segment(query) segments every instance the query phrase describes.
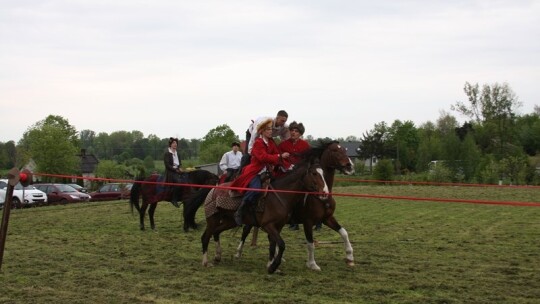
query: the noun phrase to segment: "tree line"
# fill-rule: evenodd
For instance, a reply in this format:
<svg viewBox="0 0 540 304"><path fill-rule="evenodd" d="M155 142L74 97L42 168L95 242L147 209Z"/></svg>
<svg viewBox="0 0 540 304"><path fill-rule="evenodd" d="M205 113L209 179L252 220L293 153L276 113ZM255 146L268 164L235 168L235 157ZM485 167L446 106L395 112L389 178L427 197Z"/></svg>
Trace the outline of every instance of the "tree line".
<svg viewBox="0 0 540 304"><path fill-rule="evenodd" d="M383 122L378 123L358 137L352 136L334 139L340 141L357 141L358 171L373 175L377 178L391 179L396 177L425 179L441 181L495 183L503 179L515 184L539 184L540 150L540 107L535 106L534 112L522 115L517 112L521 104L508 84L479 85L466 83L463 89L468 100L451 105L452 110L467 117L468 121L460 125L454 116L444 111L435 122L428 121L417 127L413 122L396 120L390 124ZM152 134L145 137L142 131L116 131L109 134L104 132L98 133L91 130L77 131L65 117L50 115L28 128L19 142L0 142L0 168L4 176L6 171L14 167L21 167L31 159L36 163L38 171L53 174L80 174L80 156L82 149L87 154L94 154L100 161L97 176L111 178L127 178L150 170L155 171L155 161L161 161L169 140ZM185 166L218 162L222 154L230 149L231 142L241 140L227 124L214 127L201 139L179 139L179 150ZM321 139L309 135L305 138L312 144ZM363 159L375 161L366 166Z"/></svg>

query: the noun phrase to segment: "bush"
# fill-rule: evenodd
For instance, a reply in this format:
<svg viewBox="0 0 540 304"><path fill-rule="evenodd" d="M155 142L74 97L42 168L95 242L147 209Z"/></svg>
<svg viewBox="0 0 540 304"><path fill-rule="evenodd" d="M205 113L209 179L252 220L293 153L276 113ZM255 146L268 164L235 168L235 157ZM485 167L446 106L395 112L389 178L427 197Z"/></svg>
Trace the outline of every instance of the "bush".
<svg viewBox="0 0 540 304"><path fill-rule="evenodd" d="M382 158L377 164L374 169L374 175L375 179L380 180L389 181L393 179L393 175L394 169L393 164L391 160L383 159Z"/></svg>

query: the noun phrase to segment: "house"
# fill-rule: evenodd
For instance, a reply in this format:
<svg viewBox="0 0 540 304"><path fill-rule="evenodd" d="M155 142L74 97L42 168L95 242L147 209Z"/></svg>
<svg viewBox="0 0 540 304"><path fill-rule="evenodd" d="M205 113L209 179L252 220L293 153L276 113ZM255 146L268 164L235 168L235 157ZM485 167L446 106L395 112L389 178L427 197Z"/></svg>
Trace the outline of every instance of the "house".
<svg viewBox="0 0 540 304"><path fill-rule="evenodd" d="M99 162L99 160L92 154L88 154L86 153L86 149L81 149L81 153L82 154L76 155L80 157L80 168L82 177L84 177L83 182L83 186L87 188L91 188L91 181L85 178L95 178L95 171ZM77 183L77 180L73 180L74 183Z"/></svg>
<svg viewBox="0 0 540 304"><path fill-rule="evenodd" d="M347 154L353 163L355 163L361 161L358 154L360 145L360 141L351 141L347 142L340 142L341 145L346 148L347 152ZM367 168L371 168L376 165L378 160L377 157L373 156L372 159L367 158L363 160L364 166Z"/></svg>
<svg viewBox="0 0 540 304"><path fill-rule="evenodd" d="M347 142L340 142L340 145L344 147L346 147L345 148L347 152L347 156L354 162L357 160L358 156L358 151L360 144L360 142L356 141L349 141Z"/></svg>

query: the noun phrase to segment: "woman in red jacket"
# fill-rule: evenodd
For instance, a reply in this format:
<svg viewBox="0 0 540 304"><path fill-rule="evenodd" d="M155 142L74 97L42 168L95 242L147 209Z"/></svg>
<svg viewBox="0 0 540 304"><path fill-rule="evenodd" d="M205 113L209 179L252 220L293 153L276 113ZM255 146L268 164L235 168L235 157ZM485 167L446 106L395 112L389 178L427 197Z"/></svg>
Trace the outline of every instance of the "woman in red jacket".
<svg viewBox="0 0 540 304"><path fill-rule="evenodd" d="M288 152L281 153L273 139L272 134L272 119L268 119L257 125L257 133L262 134L256 139L252 148L250 164L243 168L240 176L235 179L230 187L235 187L261 189L262 185L261 178L261 174L272 173L275 165L284 165L286 168L290 166L287 161L289 154ZM261 191L246 191L240 206L235 214L235 220L238 225L242 225L242 218L247 204L254 205L260 196ZM242 189L240 193L245 192Z"/></svg>

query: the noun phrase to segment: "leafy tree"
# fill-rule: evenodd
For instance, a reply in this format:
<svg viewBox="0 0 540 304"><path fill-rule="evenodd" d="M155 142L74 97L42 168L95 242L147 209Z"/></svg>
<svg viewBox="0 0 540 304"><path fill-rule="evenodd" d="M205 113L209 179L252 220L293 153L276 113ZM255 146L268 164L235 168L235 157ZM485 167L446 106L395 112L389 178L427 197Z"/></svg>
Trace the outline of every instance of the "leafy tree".
<svg viewBox="0 0 540 304"><path fill-rule="evenodd" d="M144 158L143 163L144 166L148 172L154 172L156 168L155 167L155 163L152 157L152 156L149 155Z"/></svg>
<svg viewBox="0 0 540 304"><path fill-rule="evenodd" d="M0 169L10 169L14 167L15 167L16 159L16 149L15 142L13 141L9 141L5 143L0 143Z"/></svg>
<svg viewBox="0 0 540 304"><path fill-rule="evenodd" d="M416 156L416 172L422 172L428 170L428 166L431 161L441 159L441 145L439 133L437 131L434 123L428 121L419 127L418 132L419 143Z"/></svg>
<svg viewBox="0 0 540 304"><path fill-rule="evenodd" d="M536 155L540 153L540 114L531 114L530 115L526 115L517 118L516 123L516 131L518 139L519 145L523 148L524 152L531 156Z"/></svg>
<svg viewBox="0 0 540 304"><path fill-rule="evenodd" d="M126 173L127 171L127 167L114 161L110 160L103 160L99 162L99 163L96 169L96 177L100 178L111 179L125 179L129 177Z"/></svg>
<svg viewBox="0 0 540 304"><path fill-rule="evenodd" d="M370 173L373 169L373 161L374 157L378 158L382 158L384 154L384 144L383 140L384 134L380 133L380 130L373 129L364 133L362 138L359 143L358 154L361 158L370 160Z"/></svg>
<svg viewBox="0 0 540 304"><path fill-rule="evenodd" d="M507 83L500 84L496 83L492 86L484 85L480 91L479 84L472 85L466 81L464 91L468 98L468 103L462 102L458 102L450 108L474 120L479 124L486 128L491 139L490 146L495 146L499 158L503 158L507 153L507 144L512 141L514 128L513 129L517 109L522 106L514 93Z"/></svg>
<svg viewBox="0 0 540 304"><path fill-rule="evenodd" d="M112 157L117 156L123 154L122 158L125 159L133 157L132 149L131 148L134 141L134 136L131 132L123 131L114 131L109 136L109 143L112 150Z"/></svg>
<svg viewBox="0 0 540 304"><path fill-rule="evenodd" d="M49 115L46 119L38 122L28 129L24 134L19 144L28 158L32 158L36 163L38 171L53 174L71 174L78 173L80 169L80 161L77 155L79 152L79 141L76 129L70 125L68 121L60 116Z"/></svg>
<svg viewBox="0 0 540 304"><path fill-rule="evenodd" d="M388 132L388 139L386 142L387 151L389 151L392 158L396 160L396 168L397 172L401 172L401 167L409 171L415 171L416 159L416 153L419 143L418 133L417 129L412 121L401 122L400 120L395 120Z"/></svg>
<svg viewBox="0 0 540 304"><path fill-rule="evenodd" d="M477 167L480 161L481 157L481 152L477 146L475 142L473 134L469 133L464 138L460 145L460 158L461 164L457 164L458 170L461 170L464 175L465 180L469 181L473 180L476 175Z"/></svg>
<svg viewBox="0 0 540 304"><path fill-rule="evenodd" d="M230 149L231 143L235 141L239 141L238 137L234 132L228 125L224 124L225 125L220 125L215 128L211 130L204 136L202 141L200 145L200 160L205 163L209 163L218 162L221 157L224 153Z"/></svg>
<svg viewBox="0 0 540 304"><path fill-rule="evenodd" d="M94 144L94 140L96 135L94 131L86 129L87 130L84 130L80 131L80 137L81 147L87 149L91 148Z"/></svg>

